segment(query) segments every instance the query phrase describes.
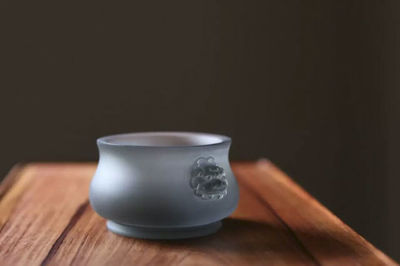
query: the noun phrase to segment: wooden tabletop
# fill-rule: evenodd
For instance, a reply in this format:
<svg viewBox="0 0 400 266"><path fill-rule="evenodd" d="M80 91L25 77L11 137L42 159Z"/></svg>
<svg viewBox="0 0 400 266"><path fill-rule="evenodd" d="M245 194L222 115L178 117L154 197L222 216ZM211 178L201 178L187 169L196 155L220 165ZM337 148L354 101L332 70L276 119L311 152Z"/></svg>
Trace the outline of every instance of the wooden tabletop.
<svg viewBox="0 0 400 266"><path fill-rule="evenodd" d="M0 265L170 265L397 265L394 261L361 237L296 184L280 170L267 160L249 163L233 163L232 168L238 180L240 188L240 201L237 209L232 216L224 220L222 229L214 235L195 239L167 241L141 240L122 237L107 231L104 220L93 211L88 201L88 187L96 166L92 163L34 163L14 167L0 187Z"/></svg>

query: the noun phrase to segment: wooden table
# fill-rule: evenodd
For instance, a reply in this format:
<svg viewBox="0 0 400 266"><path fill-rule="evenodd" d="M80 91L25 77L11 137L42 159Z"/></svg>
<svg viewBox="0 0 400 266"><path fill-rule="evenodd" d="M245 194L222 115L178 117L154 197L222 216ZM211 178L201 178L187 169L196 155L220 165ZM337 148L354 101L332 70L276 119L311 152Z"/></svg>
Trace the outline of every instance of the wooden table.
<svg viewBox="0 0 400 266"><path fill-rule="evenodd" d="M350 228L318 202L269 161L264 160L259 162L233 163L232 167L240 185L240 201L239 206L232 216L224 220L222 229L216 234L198 239L167 241L154 241L124 238L106 230L105 221L94 212L88 203L88 187L96 166L92 163L34 163L14 167L0 187L0 265L121 265L298 265L397 265L394 261L373 246Z"/></svg>

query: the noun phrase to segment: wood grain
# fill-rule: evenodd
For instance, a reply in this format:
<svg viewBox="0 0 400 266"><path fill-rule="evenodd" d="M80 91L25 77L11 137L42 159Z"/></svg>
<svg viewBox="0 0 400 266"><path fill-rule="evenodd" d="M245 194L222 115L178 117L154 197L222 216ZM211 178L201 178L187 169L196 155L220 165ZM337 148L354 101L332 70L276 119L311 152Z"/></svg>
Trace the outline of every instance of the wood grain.
<svg viewBox="0 0 400 266"><path fill-rule="evenodd" d="M347 226L296 184L281 171L267 160L254 163L233 163L233 168L240 186L240 203L235 213L224 221L222 229L214 235L191 240L155 241L132 239L119 236L106 230L105 221L94 212L90 206L87 198L90 180L95 170L95 163L39 163L20 166L11 171L7 182L0 187L0 265L397 265L394 261L378 250Z"/></svg>

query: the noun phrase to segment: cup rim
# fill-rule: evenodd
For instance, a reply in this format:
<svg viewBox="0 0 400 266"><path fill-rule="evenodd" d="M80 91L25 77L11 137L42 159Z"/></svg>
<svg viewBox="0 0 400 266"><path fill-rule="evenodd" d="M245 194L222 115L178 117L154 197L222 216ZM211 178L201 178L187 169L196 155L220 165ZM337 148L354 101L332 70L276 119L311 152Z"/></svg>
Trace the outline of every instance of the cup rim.
<svg viewBox="0 0 400 266"><path fill-rule="evenodd" d="M103 145L119 147L150 148L161 148L159 149L176 148L212 147L231 143L231 138L227 136L218 134L198 132L174 131L155 131L151 132L137 132L117 134L104 136L97 139L97 145ZM172 139L176 141L180 138L188 142L192 141L193 144L168 144L167 138ZM165 144L151 144L150 138L154 140L158 139L158 143L160 143L160 138L165 138ZM141 144L139 140L134 141L135 138L142 139ZM143 142L148 137L148 143L143 143Z"/></svg>

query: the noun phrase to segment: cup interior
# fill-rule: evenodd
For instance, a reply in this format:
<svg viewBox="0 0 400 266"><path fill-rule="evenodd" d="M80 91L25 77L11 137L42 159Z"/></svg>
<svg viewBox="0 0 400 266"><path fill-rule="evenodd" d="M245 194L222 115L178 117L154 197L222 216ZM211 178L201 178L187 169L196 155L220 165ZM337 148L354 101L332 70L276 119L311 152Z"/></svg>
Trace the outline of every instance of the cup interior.
<svg viewBox="0 0 400 266"><path fill-rule="evenodd" d="M168 147L203 146L219 144L230 140L230 138L226 136L206 133L184 132L145 132L143 133L135 133L114 135L105 137L99 139L100 142L113 145L134 146L159 147Z"/></svg>

